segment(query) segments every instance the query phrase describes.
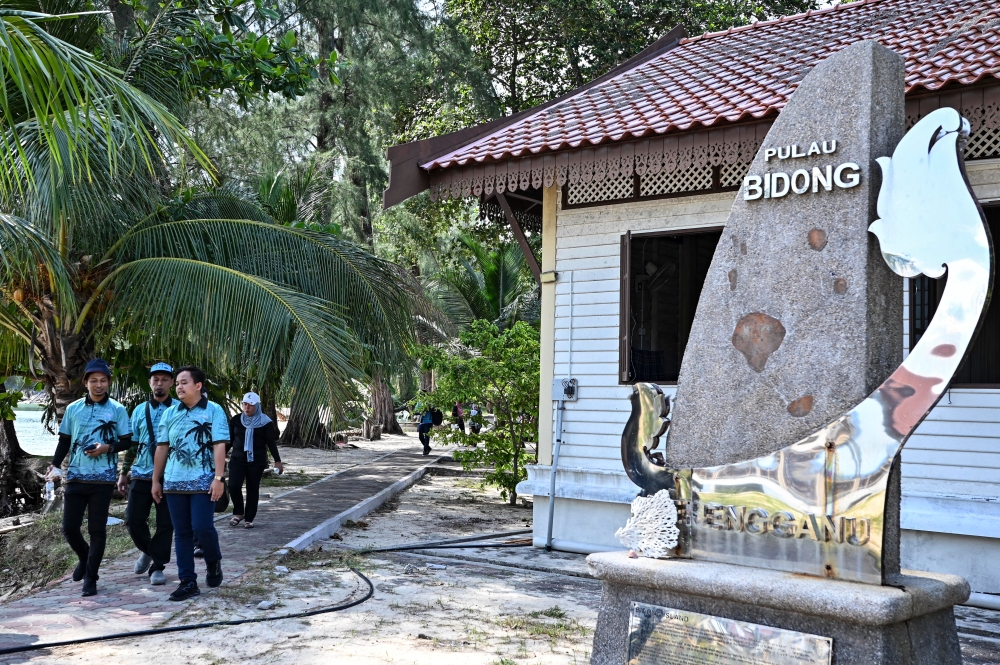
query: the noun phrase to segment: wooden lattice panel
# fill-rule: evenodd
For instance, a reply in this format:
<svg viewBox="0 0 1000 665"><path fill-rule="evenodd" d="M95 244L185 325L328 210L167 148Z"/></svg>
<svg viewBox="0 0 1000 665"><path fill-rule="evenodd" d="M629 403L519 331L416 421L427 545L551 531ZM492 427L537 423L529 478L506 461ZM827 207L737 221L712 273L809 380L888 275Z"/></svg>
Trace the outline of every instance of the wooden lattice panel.
<svg viewBox="0 0 1000 665"><path fill-rule="evenodd" d="M738 162L734 164L722 164L720 167L720 177L719 186L723 188L736 187L742 184L743 179L749 169L749 164Z"/></svg>
<svg viewBox="0 0 1000 665"><path fill-rule="evenodd" d="M654 196L712 189L712 165L702 167L693 167L685 170L663 171L656 174L646 174L640 178L640 196Z"/></svg>
<svg viewBox="0 0 1000 665"><path fill-rule="evenodd" d="M1000 128L990 128L983 125L979 130L971 135L967 141L965 152L965 159L979 159L1000 157Z"/></svg>
<svg viewBox="0 0 1000 665"><path fill-rule="evenodd" d="M633 177L630 175L625 177L607 178L601 181L593 181L586 183L568 184L567 203L571 205L609 201L632 198L634 194Z"/></svg>

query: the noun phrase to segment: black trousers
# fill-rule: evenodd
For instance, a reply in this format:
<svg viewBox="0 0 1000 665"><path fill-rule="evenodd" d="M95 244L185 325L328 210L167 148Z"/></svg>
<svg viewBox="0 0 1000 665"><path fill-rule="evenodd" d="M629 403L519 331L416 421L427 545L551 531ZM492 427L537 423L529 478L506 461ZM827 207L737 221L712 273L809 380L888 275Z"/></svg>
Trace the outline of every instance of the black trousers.
<svg viewBox="0 0 1000 665"><path fill-rule="evenodd" d="M418 426L418 437L425 450L426 451L430 449L430 437L429 433L433 427L433 423L420 423Z"/></svg>
<svg viewBox="0 0 1000 665"><path fill-rule="evenodd" d="M106 543L106 526L114 484L68 482L64 491L64 508L62 528L63 535L80 560L86 564L86 577L95 581L98 579L98 571L104 554ZM87 515L90 544L82 535L81 529L85 511Z"/></svg>
<svg viewBox="0 0 1000 665"><path fill-rule="evenodd" d="M245 522L254 522L258 507L261 481L264 471L267 467L267 458L256 460L250 463L240 459L231 459L229 465L229 491L234 515L244 515ZM246 504L244 508L244 498L242 488L245 480L246 486Z"/></svg>
<svg viewBox="0 0 1000 665"><path fill-rule="evenodd" d="M138 549L153 559L149 572L165 569L165 565L170 561L173 528L168 507L165 500L158 504L153 499L151 493L151 480L136 479L131 481L125 518L127 529L133 541ZM156 522L155 531L151 537L148 520L153 505L156 511Z"/></svg>

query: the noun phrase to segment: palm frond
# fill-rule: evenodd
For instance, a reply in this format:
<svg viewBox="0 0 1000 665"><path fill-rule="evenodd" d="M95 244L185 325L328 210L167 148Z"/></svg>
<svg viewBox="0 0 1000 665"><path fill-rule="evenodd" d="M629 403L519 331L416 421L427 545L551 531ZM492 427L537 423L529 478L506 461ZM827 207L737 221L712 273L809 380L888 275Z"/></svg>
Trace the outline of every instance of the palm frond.
<svg viewBox="0 0 1000 665"><path fill-rule="evenodd" d="M29 374L28 365L29 342L20 335L5 328L0 328L0 371L5 376L23 376Z"/></svg>
<svg viewBox="0 0 1000 665"><path fill-rule="evenodd" d="M12 215L0 213L0 284L11 290L4 295L10 300L16 288L27 289L37 294L52 290L67 313L72 314L76 312L76 301L71 281L57 247L53 246L49 240L24 220Z"/></svg>
<svg viewBox="0 0 1000 665"><path fill-rule="evenodd" d="M69 20L70 17L0 7L0 72L6 85L0 88L0 138L4 150L18 156L30 176L21 138L26 123L34 123L27 128L38 133L57 172L68 174L72 178L91 175L90 153L78 139L85 133L95 132L104 138L102 148L113 171L119 171L119 145L112 140L114 123L127 127L133 134L145 169L153 173L156 163L162 163L167 150L183 147L207 168L210 164L181 123L161 104L122 80L121 73L100 62L91 54L50 34L43 26L46 21ZM13 177L9 168L0 171L0 190L15 191L31 185Z"/></svg>
<svg viewBox="0 0 1000 665"><path fill-rule="evenodd" d="M322 405L335 409L353 395L352 380L362 377L360 346L344 321L327 302L262 278L217 265L191 259L158 257L134 260L121 265L102 284L88 306L106 297L106 308L93 316L94 329L112 331L122 325L147 331L151 335L146 346L148 356L171 354L177 361L199 363L215 368L226 376L263 381L278 367L285 366L283 381L295 387L297 398L318 407ZM116 342L112 333L94 341L98 350L109 348Z"/></svg>
<svg viewBox="0 0 1000 665"><path fill-rule="evenodd" d="M527 266L520 248L512 243L504 244L495 249L489 249L468 234L461 234L459 241L471 256L471 260L461 259L460 267L443 271L428 281L427 288L443 309L459 326L465 327L474 319L488 320L502 327L520 319L530 305L537 290L527 271Z"/></svg>
<svg viewBox="0 0 1000 665"><path fill-rule="evenodd" d="M404 355L412 338L412 315L415 299L419 298L417 285L405 271L370 254L358 245L329 234L252 220L196 219L149 225L129 233L114 251L117 260L125 261L154 256L182 258L223 266L267 280L337 305L357 337L376 358L386 363Z"/></svg>
<svg viewBox="0 0 1000 665"><path fill-rule="evenodd" d="M49 238L63 238L79 254L102 253L129 228L133 220L147 215L161 203L162 195L156 181L141 166L142 157L127 128L113 122L110 140L119 145L119 163L132 165L127 171L117 170L107 161L101 127L95 127L92 132L82 131L75 138L77 145L90 155L91 169L89 177L69 178L50 157L49 148L36 123L25 123L19 128L23 158L14 153L0 154L0 169L12 179L21 182L33 181L36 187L19 190L0 190L0 206L28 220L41 233ZM63 161L70 158L68 141L59 143Z"/></svg>
<svg viewBox="0 0 1000 665"><path fill-rule="evenodd" d="M105 40L105 59L123 72L124 80L153 99L162 103L176 113L182 111L188 99L187 72L189 55L182 44L182 38L189 36L198 19L196 12L189 8L172 4L168 4L159 10L138 40L119 37Z"/></svg>

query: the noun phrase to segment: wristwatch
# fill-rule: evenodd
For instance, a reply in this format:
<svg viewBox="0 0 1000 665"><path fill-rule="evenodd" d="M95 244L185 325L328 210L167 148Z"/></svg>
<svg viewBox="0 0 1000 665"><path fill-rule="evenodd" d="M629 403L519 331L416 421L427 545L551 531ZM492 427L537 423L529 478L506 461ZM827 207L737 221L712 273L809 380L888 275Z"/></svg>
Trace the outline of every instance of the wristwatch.
<svg viewBox="0 0 1000 665"><path fill-rule="evenodd" d="M216 481L223 482L224 480L224 478L225 477L216 475L215 478Z"/></svg>

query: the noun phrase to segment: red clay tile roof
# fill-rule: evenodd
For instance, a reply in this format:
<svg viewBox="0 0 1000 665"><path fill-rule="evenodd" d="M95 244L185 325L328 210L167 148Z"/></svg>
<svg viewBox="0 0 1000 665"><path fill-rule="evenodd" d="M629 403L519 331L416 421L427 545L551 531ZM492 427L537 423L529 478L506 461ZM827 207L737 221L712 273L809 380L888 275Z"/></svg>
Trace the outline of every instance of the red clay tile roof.
<svg viewBox="0 0 1000 665"><path fill-rule="evenodd" d="M616 75L602 83L421 165L429 169L504 159L706 126L715 126L777 114L812 65L861 38L875 40L906 57L906 91L936 90L949 83L971 84L987 79L1000 78L1000 2L996 0L867 0L682 40L678 46Z"/></svg>

